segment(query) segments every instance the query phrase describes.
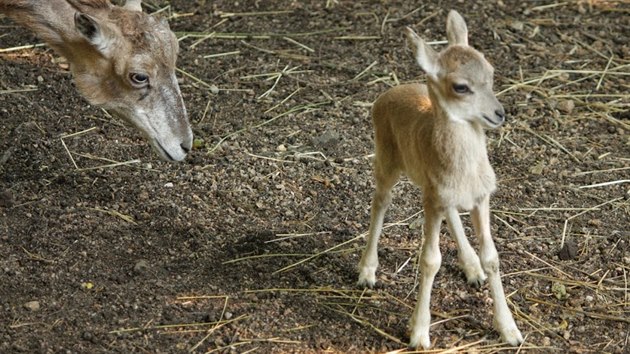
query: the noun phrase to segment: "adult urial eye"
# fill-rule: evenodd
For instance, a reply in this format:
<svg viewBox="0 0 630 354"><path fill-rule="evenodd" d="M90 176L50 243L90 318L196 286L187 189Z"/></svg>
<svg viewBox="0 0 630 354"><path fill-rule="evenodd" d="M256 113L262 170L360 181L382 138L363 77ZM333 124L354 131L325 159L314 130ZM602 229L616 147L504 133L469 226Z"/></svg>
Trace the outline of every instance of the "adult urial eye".
<svg viewBox="0 0 630 354"><path fill-rule="evenodd" d="M470 88L465 84L453 84L453 89L456 93L461 94L469 93L470 92Z"/></svg>
<svg viewBox="0 0 630 354"><path fill-rule="evenodd" d="M148 85L149 79L148 75L140 73L130 73L129 76L131 82L134 86L138 87L142 87Z"/></svg>

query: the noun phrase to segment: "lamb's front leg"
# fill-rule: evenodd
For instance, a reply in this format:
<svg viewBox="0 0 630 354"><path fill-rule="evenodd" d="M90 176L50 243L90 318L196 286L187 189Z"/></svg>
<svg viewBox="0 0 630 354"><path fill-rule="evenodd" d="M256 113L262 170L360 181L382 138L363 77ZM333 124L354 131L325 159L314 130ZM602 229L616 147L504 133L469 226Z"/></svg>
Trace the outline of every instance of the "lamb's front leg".
<svg viewBox="0 0 630 354"><path fill-rule="evenodd" d="M384 176L377 175L377 185L372 202L371 209L371 215L370 226L368 235L366 248L364 250L358 267L359 275L358 285L364 287L364 286L373 287L376 282L376 278L375 273L378 266L378 244L383 224L386 211L391 202L391 190L397 178L395 174Z"/></svg>
<svg viewBox="0 0 630 354"><path fill-rule="evenodd" d="M517 327L511 312L508 307L501 281L498 253L494 244L490 231L490 222L489 197L487 197L471 211L472 221L480 243L481 264L488 277L488 282L493 300L494 304L494 326L501 336L502 340L512 345L518 345L524 341L521 333Z"/></svg>
<svg viewBox="0 0 630 354"><path fill-rule="evenodd" d="M411 320L410 348L417 348L420 344L424 349L428 349L431 345L429 331L431 319L430 310L430 301L432 286L435 276L439 269L441 264L441 253L439 247L439 234L442 217L440 213L425 205L424 244L421 252L420 261L420 286L416 305Z"/></svg>
<svg viewBox="0 0 630 354"><path fill-rule="evenodd" d="M446 211L446 219L450 232L456 243L458 248L458 256L460 268L464 271L468 283L475 286L481 286L487 277L482 268L479 258L470 244L465 234L457 208L452 208Z"/></svg>

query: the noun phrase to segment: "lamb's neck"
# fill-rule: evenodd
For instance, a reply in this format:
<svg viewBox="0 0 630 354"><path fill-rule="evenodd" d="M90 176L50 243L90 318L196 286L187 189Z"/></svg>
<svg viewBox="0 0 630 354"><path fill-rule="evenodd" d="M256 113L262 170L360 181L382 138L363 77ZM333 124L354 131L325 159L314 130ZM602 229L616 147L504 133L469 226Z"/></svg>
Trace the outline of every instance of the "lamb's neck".
<svg viewBox="0 0 630 354"><path fill-rule="evenodd" d="M441 146L436 152L443 167L447 169L456 169L461 171L462 167L479 164L480 162L487 161L486 138L483 128L477 123L452 119L448 114L439 104L434 104L435 115L433 125L432 139L434 146Z"/></svg>

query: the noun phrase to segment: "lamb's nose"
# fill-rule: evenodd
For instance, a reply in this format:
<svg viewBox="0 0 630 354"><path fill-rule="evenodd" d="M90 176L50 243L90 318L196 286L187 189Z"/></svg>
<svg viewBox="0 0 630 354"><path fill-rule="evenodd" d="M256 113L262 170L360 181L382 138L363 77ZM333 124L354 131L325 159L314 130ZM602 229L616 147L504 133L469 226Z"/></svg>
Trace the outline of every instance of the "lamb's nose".
<svg viewBox="0 0 630 354"><path fill-rule="evenodd" d="M505 120L505 111L502 109L498 109L496 110L495 111L495 115L499 118L501 122L504 122Z"/></svg>

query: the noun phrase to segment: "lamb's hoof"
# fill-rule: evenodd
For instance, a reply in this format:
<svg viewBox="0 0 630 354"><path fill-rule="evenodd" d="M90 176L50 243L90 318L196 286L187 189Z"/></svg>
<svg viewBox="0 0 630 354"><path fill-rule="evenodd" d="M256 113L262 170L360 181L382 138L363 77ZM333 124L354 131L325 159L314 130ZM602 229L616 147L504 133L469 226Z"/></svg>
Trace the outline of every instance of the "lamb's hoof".
<svg viewBox="0 0 630 354"><path fill-rule="evenodd" d="M474 287L478 288L481 287L487 278L485 273L479 264L474 265L464 265L460 262L460 267L463 271L466 277L467 283Z"/></svg>
<svg viewBox="0 0 630 354"><path fill-rule="evenodd" d="M471 286L475 288L479 288L482 287L487 277L482 271L481 273L473 274L468 274L466 275L467 283Z"/></svg>
<svg viewBox="0 0 630 354"><path fill-rule="evenodd" d="M359 279L357 283L358 286L364 288L368 287L369 288L374 288L374 287L376 283L376 278L375 273L376 267L362 267L361 266L360 271Z"/></svg>
<svg viewBox="0 0 630 354"><path fill-rule="evenodd" d="M500 334L502 341L508 343L513 346L519 346L524 341L522 335L520 331L517 327L514 321L505 321L509 323L503 326L499 325L497 321L494 321L495 328Z"/></svg>
<svg viewBox="0 0 630 354"><path fill-rule="evenodd" d="M430 338L428 333L412 333L410 337L410 341L408 347L408 349L413 350L418 349L416 348L421 347L426 350L430 349L431 345L431 343Z"/></svg>
<svg viewBox="0 0 630 354"><path fill-rule="evenodd" d="M374 280L362 279L361 276L357 282L357 287L362 288L367 288L374 289L376 285L376 281Z"/></svg>
<svg viewBox="0 0 630 354"><path fill-rule="evenodd" d="M518 346L523 343L524 340L522 335L519 329L515 327L502 331L501 336L502 341L508 343L513 346Z"/></svg>

